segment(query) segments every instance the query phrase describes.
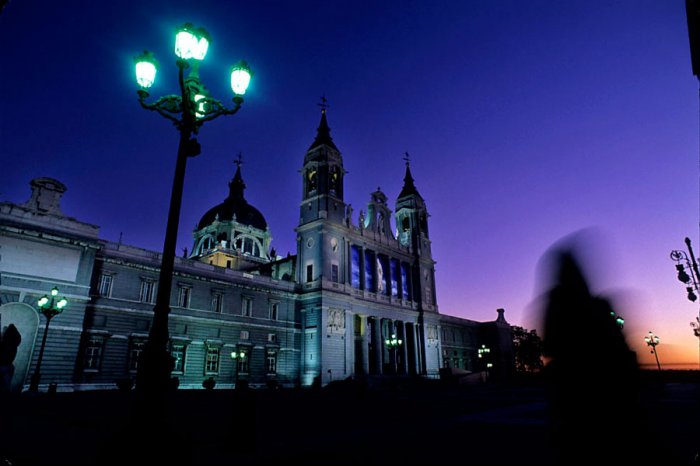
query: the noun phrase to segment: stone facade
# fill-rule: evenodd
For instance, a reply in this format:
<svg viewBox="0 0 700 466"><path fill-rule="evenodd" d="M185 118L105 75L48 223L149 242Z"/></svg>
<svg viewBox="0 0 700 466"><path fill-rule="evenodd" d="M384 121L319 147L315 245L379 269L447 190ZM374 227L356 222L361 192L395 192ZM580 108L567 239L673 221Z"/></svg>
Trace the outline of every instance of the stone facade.
<svg viewBox="0 0 700 466"><path fill-rule="evenodd" d="M343 190L344 169L341 153L333 143L324 110L315 140L307 152L301 172L302 194L295 256L278 257L270 247L272 237L262 214L244 199L240 163L225 201L206 212L195 230L193 250L187 258L176 258L169 319L170 347L180 388L201 388L203 380L214 378L217 388L230 387L244 379L251 385L309 386L352 377L398 374L437 377L441 367L456 367L468 371L480 371L476 351L485 343L493 350L494 371L506 375L512 365L511 330L500 309L497 321L483 323L439 314L426 204L417 190L407 161L403 188L396 201L393 233L387 196L378 188L355 220L351 204L345 202ZM109 388L134 379L143 347L148 337L159 278L160 253L98 239L98 228L65 216L60 209L60 198L67 188L54 179L33 179L31 200L24 204L0 203L0 330L15 322L22 334L12 386L15 391L27 387L34 368L46 320L37 313L36 300L57 285L70 304L50 325L42 369L41 389L54 382L60 390ZM394 347L386 342L393 339L402 342Z"/></svg>

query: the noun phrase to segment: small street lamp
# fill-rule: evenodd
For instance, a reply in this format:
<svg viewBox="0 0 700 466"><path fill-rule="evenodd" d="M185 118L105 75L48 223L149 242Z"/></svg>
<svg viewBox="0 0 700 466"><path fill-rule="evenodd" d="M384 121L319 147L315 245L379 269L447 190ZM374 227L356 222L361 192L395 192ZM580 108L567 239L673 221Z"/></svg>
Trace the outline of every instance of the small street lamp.
<svg viewBox="0 0 700 466"><path fill-rule="evenodd" d="M402 339L397 339L396 334L392 334L390 339L385 339L385 344L389 351L392 364L392 369L394 373L397 373L397 355L396 351L403 343Z"/></svg>
<svg viewBox="0 0 700 466"><path fill-rule="evenodd" d="M650 352L655 355L657 365L659 371L661 368L658 357L658 353L656 347L660 342L659 336L654 335L652 331L649 331L648 335L644 337L646 344L651 348Z"/></svg>
<svg viewBox="0 0 700 466"><path fill-rule="evenodd" d="M610 314L612 318L613 318L620 329L622 329L624 326L625 320L621 316L617 314L613 311L611 311Z"/></svg>
<svg viewBox="0 0 700 466"><path fill-rule="evenodd" d="M37 392L41 376L40 372L48 333L49 326L51 319L61 313L68 303L67 299L63 297L57 299L58 293L58 288L54 287L50 293L50 297L45 295L38 300L37 304L40 311L46 319L46 324L42 339L38 358L36 368L31 378L29 392Z"/></svg>
<svg viewBox="0 0 700 466"><path fill-rule="evenodd" d="M488 379L489 371L494 365L489 361L490 352L491 352L490 348L483 344L478 350L478 358L482 360L482 367L484 367L486 375Z"/></svg>
<svg viewBox="0 0 700 466"><path fill-rule="evenodd" d="M244 362L246 357L246 352L242 351L234 351L230 353L230 356L234 362L235 368L235 388L238 389L239 387L238 380L239 382L239 363L241 366Z"/></svg>
<svg viewBox="0 0 700 466"><path fill-rule="evenodd" d="M690 239L686 236L685 243L689 254L682 250L672 250L669 257L676 262L677 277L686 287L687 299L693 302L697 301L698 297L700 282L700 271L692 248ZM700 363L700 312L695 322L690 322L694 335L698 338L699 350L699 365Z"/></svg>
<svg viewBox="0 0 700 466"><path fill-rule="evenodd" d="M178 71L179 95L166 95L151 103L146 102L149 96L148 90L154 83L159 65L152 53L146 51L135 59L136 81L141 88L137 92L140 105L145 109L156 112L172 122L179 132L179 143L165 235L154 315L149 337L141 356L137 374L136 387L139 392L159 395L168 389L173 362L167 350L168 338L168 318L179 220L187 158L199 155L201 148L195 136L204 123L223 115L233 115L241 108L243 98L251 79L252 74L244 60L232 67L230 73L231 87L234 94L232 108L227 108L218 100L211 97L199 77L199 65L206 55L212 38L205 30L188 23L177 29L175 40L175 50Z"/></svg>

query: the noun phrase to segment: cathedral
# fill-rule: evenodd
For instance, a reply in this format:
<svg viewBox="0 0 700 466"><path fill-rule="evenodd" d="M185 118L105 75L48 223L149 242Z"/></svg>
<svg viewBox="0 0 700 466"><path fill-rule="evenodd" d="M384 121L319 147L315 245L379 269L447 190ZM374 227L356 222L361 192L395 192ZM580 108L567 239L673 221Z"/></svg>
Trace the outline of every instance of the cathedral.
<svg viewBox="0 0 700 466"><path fill-rule="evenodd" d="M217 388L232 388L243 381L253 387L285 387L324 386L334 381L360 378L381 380L385 376L437 378L446 374L488 374L506 376L512 369L512 344L510 328L500 308L492 322L478 322L439 313L436 298L436 287L427 208L406 160L403 186L391 211L388 195L378 189L371 193L369 204L356 215L344 196L344 160L332 139L325 108L314 139L303 158L296 255L276 256L265 216L247 200L240 162L228 186L228 197L204 213L193 232L194 243L187 257L176 257L169 314L169 351L175 362L172 373L180 388L201 388L206 380ZM59 205L67 186L50 177L31 180L32 195L26 203L0 202L0 329L4 336L12 324L21 337L6 388L16 391L26 390L41 358L39 389L73 390L112 389L133 382L151 326L161 260L161 253L99 238L99 227L65 215ZM48 325L36 302L55 286L69 303Z"/></svg>

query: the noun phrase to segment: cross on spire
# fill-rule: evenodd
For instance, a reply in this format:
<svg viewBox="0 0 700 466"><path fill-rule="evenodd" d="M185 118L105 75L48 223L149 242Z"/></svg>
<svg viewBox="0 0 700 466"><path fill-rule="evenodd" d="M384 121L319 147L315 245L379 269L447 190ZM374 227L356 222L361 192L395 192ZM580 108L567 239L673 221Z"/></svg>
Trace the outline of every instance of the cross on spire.
<svg viewBox="0 0 700 466"><path fill-rule="evenodd" d="M322 113L325 113L327 108L329 107L328 102L324 94L321 98L321 102L317 104L317 105L321 107L322 111Z"/></svg>
<svg viewBox="0 0 700 466"><path fill-rule="evenodd" d="M243 164L242 154L243 153L239 152L236 160L234 160L234 162L237 166L239 169L242 164Z"/></svg>
<svg viewBox="0 0 700 466"><path fill-rule="evenodd" d="M406 151L404 154L403 160L405 161L407 168L410 164L410 156L408 152Z"/></svg>

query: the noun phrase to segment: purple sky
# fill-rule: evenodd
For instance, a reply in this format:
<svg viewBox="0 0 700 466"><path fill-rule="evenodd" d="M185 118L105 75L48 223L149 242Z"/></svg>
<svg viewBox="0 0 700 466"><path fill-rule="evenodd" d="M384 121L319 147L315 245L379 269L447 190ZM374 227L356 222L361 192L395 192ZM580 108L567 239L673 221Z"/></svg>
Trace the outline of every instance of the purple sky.
<svg viewBox="0 0 700 466"><path fill-rule="evenodd" d="M319 122L319 96L329 97L329 124L347 170L345 197L358 214L378 185L394 203L403 182L403 152L411 153L413 175L429 210L440 312L491 321L502 306L510 323L535 327L535 299L545 286L538 280L538 262L551 244L580 229L594 228L598 237L590 254L598 262L596 291L614 292L629 341L638 346L650 328L661 337L661 362L698 362L698 344L688 325L699 309L686 300L668 253L684 247L683 238L690 235L698 252L698 83L691 70L684 0L568 1L545 0L403 1L124 1L120 2L11 0L0 16L0 40L3 52L0 152L4 174L0 199L23 203L29 196L28 180L41 176L55 177L69 186L62 205L66 214L100 226L102 237L150 249L161 251L178 136L168 121L138 107L132 58L146 48L154 52L161 65L152 96L177 93L173 28L188 21L206 28L214 38L200 74L213 96L229 102L228 67L243 57L256 72L241 113L205 124L199 136L203 155L188 162L178 249L191 248L191 230L202 214L226 196L237 153L243 152L247 199L267 217L278 253L294 252L301 188L299 170ZM572 337L585 339L585 329L572 329Z"/></svg>

